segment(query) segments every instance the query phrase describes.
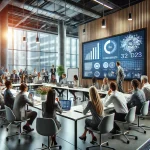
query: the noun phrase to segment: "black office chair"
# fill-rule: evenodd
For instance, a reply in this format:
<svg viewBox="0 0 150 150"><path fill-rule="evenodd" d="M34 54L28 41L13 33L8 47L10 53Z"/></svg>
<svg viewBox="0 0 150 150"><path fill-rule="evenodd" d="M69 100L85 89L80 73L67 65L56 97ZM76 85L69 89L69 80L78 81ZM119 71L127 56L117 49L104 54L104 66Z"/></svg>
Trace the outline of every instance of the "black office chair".
<svg viewBox="0 0 150 150"><path fill-rule="evenodd" d="M86 128L89 130L99 134L100 136L100 140L98 145L91 146L86 148L86 150L89 150L89 148L98 147L100 147L100 150L101 150L101 147L104 147L110 149L115 150L115 149L108 146L108 141L107 141L103 143L102 143L101 139L101 135L104 134L108 133L113 129L114 121L114 114L110 114L110 115L104 117L101 121L98 127L98 130L94 130L91 128ZM107 146L104 146L105 143Z"/></svg>

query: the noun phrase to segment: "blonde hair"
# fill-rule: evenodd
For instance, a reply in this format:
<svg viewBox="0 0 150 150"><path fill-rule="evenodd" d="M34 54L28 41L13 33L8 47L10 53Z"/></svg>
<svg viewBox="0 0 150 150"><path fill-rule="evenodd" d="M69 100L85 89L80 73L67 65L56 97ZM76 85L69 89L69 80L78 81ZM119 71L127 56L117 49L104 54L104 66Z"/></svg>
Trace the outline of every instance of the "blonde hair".
<svg viewBox="0 0 150 150"><path fill-rule="evenodd" d="M90 99L95 108L96 108L96 113L97 111L98 115L101 115L99 116L103 115L103 111L104 111L102 102L98 93L97 89L93 86L91 86L89 90L89 93Z"/></svg>

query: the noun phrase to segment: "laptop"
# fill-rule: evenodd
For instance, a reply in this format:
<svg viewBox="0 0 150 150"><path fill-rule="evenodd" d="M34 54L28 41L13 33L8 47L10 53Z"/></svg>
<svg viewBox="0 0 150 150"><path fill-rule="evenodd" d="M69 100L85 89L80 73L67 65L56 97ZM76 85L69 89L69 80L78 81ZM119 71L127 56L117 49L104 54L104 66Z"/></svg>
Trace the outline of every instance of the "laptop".
<svg viewBox="0 0 150 150"><path fill-rule="evenodd" d="M35 83L38 84L42 84L43 82L43 80L39 80Z"/></svg>
<svg viewBox="0 0 150 150"><path fill-rule="evenodd" d="M61 84L60 83L56 83L57 86L60 87L61 87Z"/></svg>
<svg viewBox="0 0 150 150"><path fill-rule="evenodd" d="M75 86L72 84L68 84L68 86L69 88L73 88Z"/></svg>

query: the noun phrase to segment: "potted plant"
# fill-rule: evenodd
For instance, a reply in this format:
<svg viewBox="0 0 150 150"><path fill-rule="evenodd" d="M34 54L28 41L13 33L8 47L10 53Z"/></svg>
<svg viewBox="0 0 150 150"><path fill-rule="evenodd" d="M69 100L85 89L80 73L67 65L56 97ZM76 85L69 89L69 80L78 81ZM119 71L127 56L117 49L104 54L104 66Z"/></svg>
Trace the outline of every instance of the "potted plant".
<svg viewBox="0 0 150 150"><path fill-rule="evenodd" d="M64 72L64 67L61 65L57 67L57 71L59 78L59 82L61 79L61 77Z"/></svg>
<svg viewBox="0 0 150 150"><path fill-rule="evenodd" d="M42 95L41 96L41 100L46 100L46 97L48 92L51 88L52 87L42 86L38 88L36 89L38 90L36 90L38 94Z"/></svg>

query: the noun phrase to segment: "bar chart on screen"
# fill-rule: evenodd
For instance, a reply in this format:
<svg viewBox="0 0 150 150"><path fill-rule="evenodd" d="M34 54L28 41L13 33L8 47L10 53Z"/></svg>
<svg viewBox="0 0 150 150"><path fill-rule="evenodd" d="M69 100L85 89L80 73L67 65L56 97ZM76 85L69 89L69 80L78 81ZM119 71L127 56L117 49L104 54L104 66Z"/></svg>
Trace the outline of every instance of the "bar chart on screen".
<svg viewBox="0 0 150 150"><path fill-rule="evenodd" d="M100 47L99 49L100 45L98 41L94 43L90 43L85 47L83 48L86 49L86 53L84 53L85 55L84 56L84 60L95 60L100 59Z"/></svg>

